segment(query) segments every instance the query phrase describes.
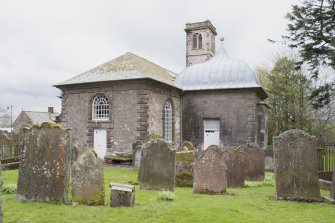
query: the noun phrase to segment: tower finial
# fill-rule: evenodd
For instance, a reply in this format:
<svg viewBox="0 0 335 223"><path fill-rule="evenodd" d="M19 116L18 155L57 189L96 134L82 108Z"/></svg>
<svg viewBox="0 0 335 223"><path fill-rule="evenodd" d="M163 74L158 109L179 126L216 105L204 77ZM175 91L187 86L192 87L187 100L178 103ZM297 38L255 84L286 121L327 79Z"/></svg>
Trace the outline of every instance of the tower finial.
<svg viewBox="0 0 335 223"><path fill-rule="evenodd" d="M222 37L220 37L221 44L223 44L224 39L223 35Z"/></svg>

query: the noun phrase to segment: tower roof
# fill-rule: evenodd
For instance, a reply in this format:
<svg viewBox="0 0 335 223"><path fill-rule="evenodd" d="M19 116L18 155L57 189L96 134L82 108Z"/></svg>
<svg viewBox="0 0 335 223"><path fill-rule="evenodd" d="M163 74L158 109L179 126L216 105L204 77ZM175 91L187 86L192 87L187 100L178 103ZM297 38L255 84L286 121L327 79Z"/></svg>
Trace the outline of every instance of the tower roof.
<svg viewBox="0 0 335 223"><path fill-rule="evenodd" d="M242 61L233 59L228 56L223 46L221 45L214 57L207 61L198 64L192 65L183 70L176 80L178 84L182 86L182 89L186 91L190 90L199 90L222 89L236 89L255 88L261 91L262 96L266 97L266 94L262 88L256 76L247 63Z"/></svg>
<svg viewBox="0 0 335 223"><path fill-rule="evenodd" d="M121 80L142 79L152 79L178 88L178 87L175 81L175 77L176 75L172 72L156 64L134 54L128 52L114 59L83 73L61 83L54 85L57 87L66 85L70 85L88 83L98 82L115 81Z"/></svg>
<svg viewBox="0 0 335 223"><path fill-rule="evenodd" d="M212 24L210 21L211 20L207 20L203 22L191 23L186 23L186 28L184 29L186 32L194 30L206 29L206 28L210 29L213 33L215 35L217 35L216 29Z"/></svg>

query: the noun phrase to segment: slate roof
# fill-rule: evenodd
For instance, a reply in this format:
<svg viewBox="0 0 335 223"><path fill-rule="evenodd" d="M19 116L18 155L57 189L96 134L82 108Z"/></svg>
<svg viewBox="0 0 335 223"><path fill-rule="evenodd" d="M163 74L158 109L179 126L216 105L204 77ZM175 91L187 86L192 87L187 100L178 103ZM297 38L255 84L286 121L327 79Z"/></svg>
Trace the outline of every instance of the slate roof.
<svg viewBox="0 0 335 223"><path fill-rule="evenodd" d="M167 84L176 88L180 88L175 81L176 74L156 64L134 54L128 52L123 55L90 70L65 81L55 85L55 87L77 84L99 82L116 81L120 80L143 79L150 79Z"/></svg>
<svg viewBox="0 0 335 223"><path fill-rule="evenodd" d="M177 78L176 82L181 86L184 91L193 90L200 90L223 89L232 89L255 88L259 89L262 93L265 98L266 95L259 82L256 76L248 64L242 61L234 59L228 56L223 46L221 45L216 54L210 59L202 63L192 65L183 70Z"/></svg>
<svg viewBox="0 0 335 223"><path fill-rule="evenodd" d="M61 114L57 113L41 112L31 111L24 111L22 112L26 113L33 124L39 124L43 122L48 122L53 121L53 123L56 119L56 115L57 116Z"/></svg>

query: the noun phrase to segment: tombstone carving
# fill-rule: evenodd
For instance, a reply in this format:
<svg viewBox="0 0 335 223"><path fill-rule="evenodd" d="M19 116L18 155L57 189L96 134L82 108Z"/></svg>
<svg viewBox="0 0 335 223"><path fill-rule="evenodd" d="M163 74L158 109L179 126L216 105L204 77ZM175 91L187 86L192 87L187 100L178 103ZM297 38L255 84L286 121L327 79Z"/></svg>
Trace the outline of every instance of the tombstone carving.
<svg viewBox="0 0 335 223"><path fill-rule="evenodd" d="M168 143L161 139L157 139L148 142L142 149L142 155L140 168L139 173L140 189L157 190L169 190L173 191L175 184L175 164L176 160L175 156L175 152L172 148Z"/></svg>
<svg viewBox="0 0 335 223"><path fill-rule="evenodd" d="M214 194L225 194L227 187L227 166L224 160L222 153L217 146L210 146L207 150L203 151L199 158L195 161L194 168L194 174L193 193Z"/></svg>
<svg viewBox="0 0 335 223"><path fill-rule="evenodd" d="M290 130L283 133L279 136L273 138L275 166L275 175L276 185L277 199L298 200L305 201L320 201L320 189L317 168L317 154L315 138L300 130Z"/></svg>
<svg viewBox="0 0 335 223"><path fill-rule="evenodd" d="M19 174L17 190L17 201L58 201L66 203L68 202L68 184L71 161L71 153L72 137L70 129L65 129L63 126L51 123L41 123L43 124L30 127L23 128L23 150L21 154L21 159L19 167Z"/></svg>
<svg viewBox="0 0 335 223"><path fill-rule="evenodd" d="M227 183L228 187L236 188L237 187L243 187L244 185L245 180L247 171L246 168L246 162L247 162L245 153L243 150L235 149L227 149L223 151L223 157L226 163L227 167Z"/></svg>
<svg viewBox="0 0 335 223"><path fill-rule="evenodd" d="M104 180L103 169L104 165L102 159L97 157L97 154L92 150L90 149L80 156L73 166L72 177L72 202L75 203L90 205L103 205L105 200L104 185Z"/></svg>

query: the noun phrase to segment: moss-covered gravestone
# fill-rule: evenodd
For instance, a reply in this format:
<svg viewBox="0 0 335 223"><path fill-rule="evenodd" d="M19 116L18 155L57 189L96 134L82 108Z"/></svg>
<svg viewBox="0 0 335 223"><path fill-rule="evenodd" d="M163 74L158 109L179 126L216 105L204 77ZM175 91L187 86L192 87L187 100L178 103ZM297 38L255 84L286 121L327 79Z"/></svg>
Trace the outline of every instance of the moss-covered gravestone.
<svg viewBox="0 0 335 223"><path fill-rule="evenodd" d="M103 166L104 168L103 160L97 157L97 155L94 151L90 149L80 156L74 164L72 174L72 202L74 203L90 205L104 205L105 196L104 189L104 183Z"/></svg>
<svg viewBox="0 0 335 223"><path fill-rule="evenodd" d="M168 143L161 139L157 139L148 142L142 149L142 155L140 168L139 173L140 189L157 190L164 190L162 189L173 191L175 184L175 164L176 162L175 151Z"/></svg>
<svg viewBox="0 0 335 223"><path fill-rule="evenodd" d="M317 152L315 138L300 130L290 130L283 133L279 136L273 138L275 166L275 175L277 198L278 199L310 201L321 201L318 172L317 157Z"/></svg>
<svg viewBox="0 0 335 223"><path fill-rule="evenodd" d="M217 146L210 146L207 150L203 151L199 158L195 161L194 168L194 174L193 193L214 194L225 194L227 187L227 166L224 160L222 153Z"/></svg>
<svg viewBox="0 0 335 223"><path fill-rule="evenodd" d="M70 129L65 129L63 126L51 123L42 123L41 125L37 125L30 127L24 128L23 133L23 151L21 151L21 158L19 168L19 174L17 190L17 201L58 201L66 203L68 202L68 185L71 161L71 155L72 137Z"/></svg>
<svg viewBox="0 0 335 223"><path fill-rule="evenodd" d="M193 185L193 176L194 168L195 152L194 150L190 150L188 151L182 151L176 152L176 186L181 187L192 187Z"/></svg>

